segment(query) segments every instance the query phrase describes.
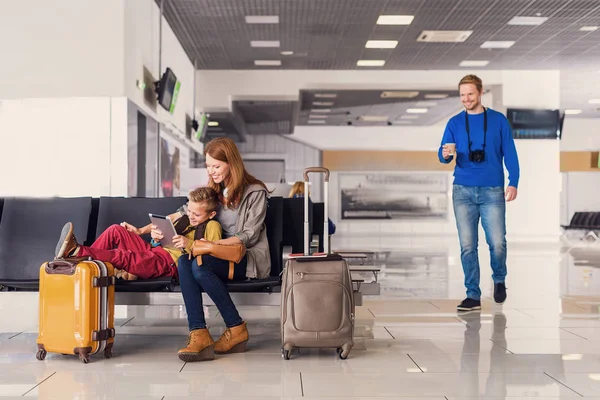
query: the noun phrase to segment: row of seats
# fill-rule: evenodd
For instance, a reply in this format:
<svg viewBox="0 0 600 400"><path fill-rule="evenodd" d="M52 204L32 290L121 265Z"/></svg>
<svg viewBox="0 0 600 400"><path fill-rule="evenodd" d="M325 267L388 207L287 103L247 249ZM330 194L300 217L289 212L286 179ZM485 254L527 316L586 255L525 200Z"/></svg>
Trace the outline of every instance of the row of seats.
<svg viewBox="0 0 600 400"><path fill-rule="evenodd" d="M600 212L593 211L591 212L575 212L569 224L570 225L562 225L563 229L568 230L600 230Z"/></svg>
<svg viewBox="0 0 600 400"><path fill-rule="evenodd" d="M158 198L115 197L43 198L0 198L0 288L7 290L39 290L39 268L45 262L53 259L56 246L63 225L68 221L73 222L77 239L88 246L109 226L125 221L140 227L149 224L148 213L167 215L176 210L188 200L184 197ZM279 197L271 197L268 201L267 215L265 221L271 256L271 272L269 278L227 284L230 292L270 292L277 291L281 284L280 276L283 268L283 247L290 246L292 252L303 252L304 212L303 199L291 199ZM125 281L119 280L116 289L120 292L139 292L172 291L177 290L178 283L169 277L147 280ZM312 219L314 203L310 202L309 209L309 228L312 233ZM150 240L148 235L143 239ZM319 227L323 224L313 224Z"/></svg>

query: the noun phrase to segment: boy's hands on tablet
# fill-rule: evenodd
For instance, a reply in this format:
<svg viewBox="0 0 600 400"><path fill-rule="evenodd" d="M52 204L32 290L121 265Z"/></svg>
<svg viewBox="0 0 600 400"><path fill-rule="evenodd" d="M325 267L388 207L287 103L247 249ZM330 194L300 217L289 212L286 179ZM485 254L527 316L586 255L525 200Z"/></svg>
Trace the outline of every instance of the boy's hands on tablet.
<svg viewBox="0 0 600 400"><path fill-rule="evenodd" d="M188 247L191 241L187 238L184 236L178 235L173 237L173 243L176 248L185 249Z"/></svg>
<svg viewBox="0 0 600 400"><path fill-rule="evenodd" d="M150 233L153 240L158 243L159 242L164 238L164 236L161 230L160 230L154 225L151 226L152 229Z"/></svg>
<svg viewBox="0 0 600 400"><path fill-rule="evenodd" d="M140 229L126 222L122 222L120 225L126 229L128 231L136 234L139 235L141 234Z"/></svg>

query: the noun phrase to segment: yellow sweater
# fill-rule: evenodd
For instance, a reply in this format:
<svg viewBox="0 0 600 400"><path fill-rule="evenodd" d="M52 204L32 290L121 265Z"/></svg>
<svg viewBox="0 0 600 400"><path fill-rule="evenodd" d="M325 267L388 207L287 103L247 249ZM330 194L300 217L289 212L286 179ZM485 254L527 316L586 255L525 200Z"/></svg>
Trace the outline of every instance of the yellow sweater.
<svg viewBox="0 0 600 400"><path fill-rule="evenodd" d="M222 239L222 229L220 224L216 220L212 220L207 223L205 231L204 238L209 241L214 242ZM176 266L178 265L178 259L183 253L181 249L172 247L163 247L165 251L166 251L170 254L174 261ZM193 230L184 236L190 240L190 248L186 249L189 254L192 242L193 243L195 231Z"/></svg>

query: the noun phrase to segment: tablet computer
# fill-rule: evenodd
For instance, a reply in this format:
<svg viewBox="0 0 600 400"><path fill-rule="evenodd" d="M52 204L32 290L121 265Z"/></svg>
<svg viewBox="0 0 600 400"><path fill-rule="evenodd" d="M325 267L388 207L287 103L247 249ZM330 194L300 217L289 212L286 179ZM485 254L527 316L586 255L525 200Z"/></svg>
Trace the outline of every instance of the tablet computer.
<svg viewBox="0 0 600 400"><path fill-rule="evenodd" d="M162 240L160 241L160 245L164 247L174 247L172 239L177 235L176 231L172 222L167 216L165 216L149 213L149 216L152 224L156 226L158 230L162 232L164 236Z"/></svg>

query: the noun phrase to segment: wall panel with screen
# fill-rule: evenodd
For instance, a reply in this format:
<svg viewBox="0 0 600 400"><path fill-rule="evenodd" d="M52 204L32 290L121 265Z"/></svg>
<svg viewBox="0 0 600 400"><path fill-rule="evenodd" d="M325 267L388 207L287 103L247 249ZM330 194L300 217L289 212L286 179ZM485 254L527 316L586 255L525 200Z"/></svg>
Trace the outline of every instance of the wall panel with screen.
<svg viewBox="0 0 600 400"><path fill-rule="evenodd" d="M561 115L559 110L542 109L538 110L534 109L513 109L509 108L507 111L507 118L511 125L514 139L552 139L556 140L561 138L564 115Z"/></svg>

